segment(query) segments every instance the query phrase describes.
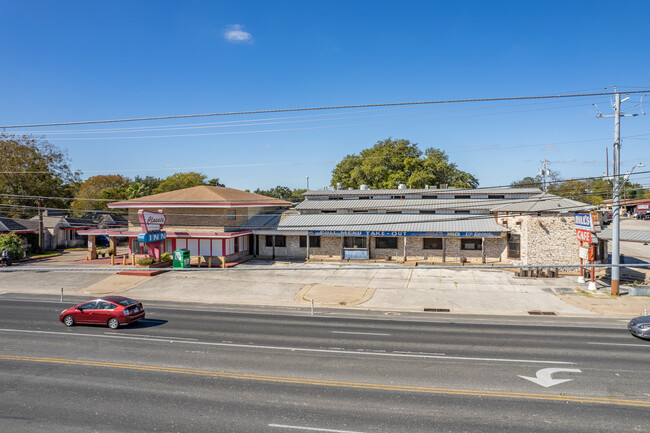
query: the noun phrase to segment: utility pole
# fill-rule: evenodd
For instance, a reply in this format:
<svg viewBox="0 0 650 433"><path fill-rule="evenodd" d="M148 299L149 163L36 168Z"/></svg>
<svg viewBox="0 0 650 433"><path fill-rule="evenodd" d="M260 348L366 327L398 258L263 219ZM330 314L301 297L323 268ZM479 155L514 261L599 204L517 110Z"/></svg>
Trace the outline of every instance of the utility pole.
<svg viewBox="0 0 650 433"><path fill-rule="evenodd" d="M306 176L306 183L307 191L309 191L309 176Z"/></svg>
<svg viewBox="0 0 650 433"><path fill-rule="evenodd" d="M543 189L544 193L548 193L547 175L550 175L550 171L548 167L549 161L545 158L543 162L543 168L539 170L539 174L543 176Z"/></svg>
<svg viewBox="0 0 650 433"><path fill-rule="evenodd" d="M38 234L39 249L41 253L44 251L43 245L44 241L43 231L44 227L43 220L43 201L41 197L40 196L37 200L38 207L39 223L39 236Z"/></svg>
<svg viewBox="0 0 650 433"><path fill-rule="evenodd" d="M622 114L620 109L621 103L628 100L629 96L621 100L619 91L615 93L614 115L604 115L600 114L596 117L603 118L613 117L615 120L615 136L613 154L613 196L612 211L613 215L612 226L612 257L611 262L612 266L611 273L611 293L614 297L619 295L620 271L619 264L620 266L620 189L621 183L620 178L620 117L630 117L637 116L637 114Z"/></svg>

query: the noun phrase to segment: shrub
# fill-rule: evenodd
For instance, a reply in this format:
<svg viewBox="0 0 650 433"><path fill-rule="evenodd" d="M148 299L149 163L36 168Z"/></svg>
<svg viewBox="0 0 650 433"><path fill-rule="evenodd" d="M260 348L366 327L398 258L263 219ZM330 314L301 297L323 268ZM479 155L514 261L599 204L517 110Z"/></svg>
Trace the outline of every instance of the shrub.
<svg viewBox="0 0 650 433"><path fill-rule="evenodd" d="M155 259L151 257L144 257L137 260L137 263L142 266L148 266L154 263L155 263Z"/></svg>
<svg viewBox="0 0 650 433"><path fill-rule="evenodd" d="M166 252L161 255L161 261L168 261L172 259L170 253Z"/></svg>
<svg viewBox="0 0 650 433"><path fill-rule="evenodd" d="M23 247L21 238L14 233L8 233L0 235L0 252L3 248L6 249L9 256L12 260L22 259L25 255L25 251Z"/></svg>
<svg viewBox="0 0 650 433"><path fill-rule="evenodd" d="M114 250L111 248L108 249L104 252L110 256L115 254Z"/></svg>

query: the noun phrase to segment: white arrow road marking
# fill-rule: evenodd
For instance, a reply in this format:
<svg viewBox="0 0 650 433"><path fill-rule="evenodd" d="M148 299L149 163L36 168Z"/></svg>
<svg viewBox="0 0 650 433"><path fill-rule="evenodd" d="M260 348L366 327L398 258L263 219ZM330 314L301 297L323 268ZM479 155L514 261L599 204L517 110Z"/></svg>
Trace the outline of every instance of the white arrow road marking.
<svg viewBox="0 0 650 433"><path fill-rule="evenodd" d="M558 372L564 372L581 373L581 369L555 368L545 368L537 371L536 376L537 377L517 376L530 381L547 388L556 385L573 380L574 379L553 379L551 374Z"/></svg>

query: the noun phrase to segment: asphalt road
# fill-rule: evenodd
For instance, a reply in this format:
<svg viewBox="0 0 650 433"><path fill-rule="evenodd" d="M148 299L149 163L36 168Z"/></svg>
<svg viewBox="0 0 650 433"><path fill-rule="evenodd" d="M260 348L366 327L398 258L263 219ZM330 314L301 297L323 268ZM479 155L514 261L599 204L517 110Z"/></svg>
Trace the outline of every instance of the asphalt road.
<svg viewBox="0 0 650 433"><path fill-rule="evenodd" d="M33 299L21 300L3 294L0 299L0 430L22 432L80 431L247 432L532 432L565 431L575 432L650 431L650 384L650 343L629 336L623 321L610 319L516 318L356 312L348 314L323 310L312 316L304 310L259 309L253 312L235 308L146 304L147 320L114 331L100 326L65 327L57 321L60 310L73 304ZM539 378L539 383L520 377Z"/></svg>

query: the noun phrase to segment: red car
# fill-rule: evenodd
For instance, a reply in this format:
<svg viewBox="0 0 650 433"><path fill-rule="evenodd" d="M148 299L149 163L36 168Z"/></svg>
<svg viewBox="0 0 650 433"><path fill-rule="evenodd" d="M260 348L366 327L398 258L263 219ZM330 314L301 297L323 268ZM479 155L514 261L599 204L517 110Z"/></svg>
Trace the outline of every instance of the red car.
<svg viewBox="0 0 650 433"><path fill-rule="evenodd" d="M69 327L75 324L99 324L106 325L112 329L117 329L120 325L124 325L145 318L145 310L140 302L121 296L108 296L98 299L92 300L71 308L62 311L60 315L60 321Z"/></svg>

